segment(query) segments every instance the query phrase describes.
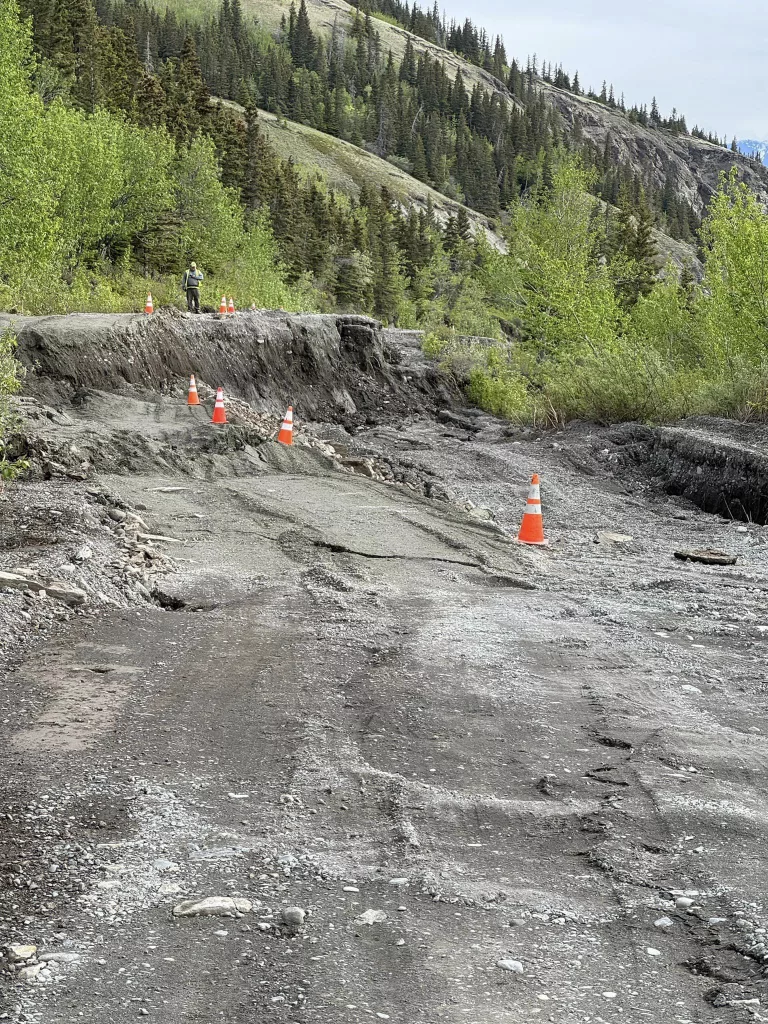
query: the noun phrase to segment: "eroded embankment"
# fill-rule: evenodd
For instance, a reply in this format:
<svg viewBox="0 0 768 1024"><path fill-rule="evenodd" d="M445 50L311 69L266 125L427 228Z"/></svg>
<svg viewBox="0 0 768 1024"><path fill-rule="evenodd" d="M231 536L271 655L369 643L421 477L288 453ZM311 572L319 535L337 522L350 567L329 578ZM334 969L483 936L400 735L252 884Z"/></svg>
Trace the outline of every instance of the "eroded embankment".
<svg viewBox="0 0 768 1024"><path fill-rule="evenodd" d="M610 431L610 439L621 447L623 464L630 471L640 471L651 478L652 485L669 494L684 496L704 511L728 518L754 522L763 525L768 521L768 433L763 425L737 423L730 421L702 418L683 422L679 426L651 428L635 424L624 424Z"/></svg>
<svg viewBox="0 0 768 1024"><path fill-rule="evenodd" d="M446 375L427 365L401 365L402 354L374 320L352 315L289 314L283 311L250 311L228 316L211 315L189 316L169 307L150 317L135 315L80 314L46 317L0 317L0 328L13 327L19 339L19 357L27 370L26 391L54 404L89 389L117 391L128 383L161 392L193 373L212 386L219 385L263 411L282 412L287 404L299 406L305 419L364 421L371 411L387 404L392 412L413 408L416 393L428 410L452 402L459 394Z"/></svg>

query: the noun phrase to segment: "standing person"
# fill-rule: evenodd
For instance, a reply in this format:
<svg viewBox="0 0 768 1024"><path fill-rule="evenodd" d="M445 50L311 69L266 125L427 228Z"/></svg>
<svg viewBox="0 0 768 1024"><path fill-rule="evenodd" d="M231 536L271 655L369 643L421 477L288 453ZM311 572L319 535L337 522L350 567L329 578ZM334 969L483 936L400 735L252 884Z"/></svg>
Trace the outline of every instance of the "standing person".
<svg viewBox="0 0 768 1024"><path fill-rule="evenodd" d="M190 264L189 269L185 271L182 282L182 288L186 294L188 310L191 312L200 313L200 284L204 280L204 276L201 272L197 270L196 264L193 260Z"/></svg>

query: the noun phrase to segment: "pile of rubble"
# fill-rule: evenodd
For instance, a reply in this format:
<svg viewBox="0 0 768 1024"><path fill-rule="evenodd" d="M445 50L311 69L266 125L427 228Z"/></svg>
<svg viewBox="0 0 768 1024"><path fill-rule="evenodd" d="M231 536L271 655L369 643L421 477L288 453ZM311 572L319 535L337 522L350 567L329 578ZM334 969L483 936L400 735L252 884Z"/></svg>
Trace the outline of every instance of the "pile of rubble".
<svg viewBox="0 0 768 1024"><path fill-rule="evenodd" d="M50 951L40 952L35 944L11 943L0 950L0 968L6 976L10 975L14 981L22 981L30 984L54 980L60 973L61 965L72 964L80 959L79 953L64 951Z"/></svg>
<svg viewBox="0 0 768 1024"><path fill-rule="evenodd" d="M157 577L175 571L177 563L162 549L176 540L153 534L139 514L97 486L73 489L51 481L29 484L25 491L25 506L13 517L6 517L2 540L6 551L0 562L0 593L17 594L17 599L0 603L0 629L4 628L9 639L18 627L39 629L56 621L65 621L86 610L91 604L123 607L157 600L154 593ZM41 533L44 512L55 524ZM34 534L29 524L36 524L38 532Z"/></svg>

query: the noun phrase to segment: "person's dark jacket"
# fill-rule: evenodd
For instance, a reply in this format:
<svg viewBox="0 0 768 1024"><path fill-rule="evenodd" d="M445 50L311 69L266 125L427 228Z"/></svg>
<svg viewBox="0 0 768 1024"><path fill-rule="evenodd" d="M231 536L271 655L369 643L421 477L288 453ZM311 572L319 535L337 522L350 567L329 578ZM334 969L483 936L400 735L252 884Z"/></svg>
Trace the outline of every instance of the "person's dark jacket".
<svg viewBox="0 0 768 1024"><path fill-rule="evenodd" d="M184 274L182 282L182 289L185 291L192 288L199 288L201 283L204 279L204 275L198 270L187 270Z"/></svg>

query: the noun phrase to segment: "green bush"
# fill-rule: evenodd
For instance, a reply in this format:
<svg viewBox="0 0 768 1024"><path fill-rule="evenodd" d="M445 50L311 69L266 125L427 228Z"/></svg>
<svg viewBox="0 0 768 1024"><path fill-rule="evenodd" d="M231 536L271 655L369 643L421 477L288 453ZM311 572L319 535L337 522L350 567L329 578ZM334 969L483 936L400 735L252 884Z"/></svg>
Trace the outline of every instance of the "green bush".
<svg viewBox="0 0 768 1024"><path fill-rule="evenodd" d="M0 335L0 493L6 482L12 479L26 468L26 463L7 459L6 447L8 435L17 418L13 412L10 401L12 395L18 391L21 381L21 369L14 356L16 345L16 337L9 330Z"/></svg>

